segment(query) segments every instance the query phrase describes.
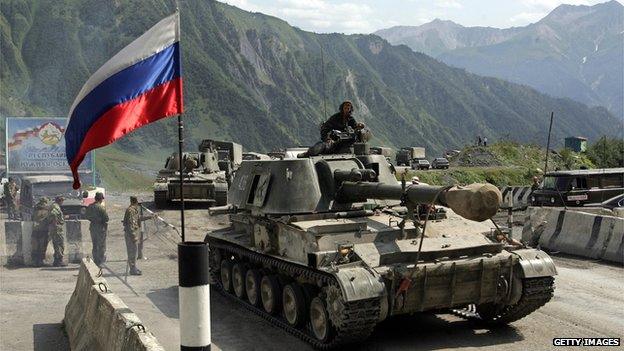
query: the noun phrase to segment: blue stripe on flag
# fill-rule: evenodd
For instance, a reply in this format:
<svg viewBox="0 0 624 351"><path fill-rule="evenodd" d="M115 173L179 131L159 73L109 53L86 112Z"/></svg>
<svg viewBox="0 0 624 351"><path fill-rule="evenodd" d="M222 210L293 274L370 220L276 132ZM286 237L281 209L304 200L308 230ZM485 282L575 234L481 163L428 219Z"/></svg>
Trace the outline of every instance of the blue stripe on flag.
<svg viewBox="0 0 624 351"><path fill-rule="evenodd" d="M133 99L157 86L177 78L181 76L179 48L179 43L177 42L163 50L109 77L97 86L78 103L73 111L65 133L68 160L73 160L79 150L85 136L93 124L106 112L114 106Z"/></svg>

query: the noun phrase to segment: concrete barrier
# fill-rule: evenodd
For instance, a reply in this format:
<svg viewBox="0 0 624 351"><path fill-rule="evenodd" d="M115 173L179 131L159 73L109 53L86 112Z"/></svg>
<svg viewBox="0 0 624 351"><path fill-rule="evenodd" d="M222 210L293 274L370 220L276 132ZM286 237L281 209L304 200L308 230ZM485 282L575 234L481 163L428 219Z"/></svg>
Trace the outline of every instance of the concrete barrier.
<svg viewBox="0 0 624 351"><path fill-rule="evenodd" d="M502 203L504 207L508 205L511 197L513 208L526 208L529 204L529 199L532 192L531 187L525 186L508 186L500 189L502 193L503 201Z"/></svg>
<svg viewBox="0 0 624 351"><path fill-rule="evenodd" d="M602 259L615 262L624 263L624 218L612 216L598 215L574 210L551 207L529 207L522 235L522 241L530 245L550 250L597 259Z"/></svg>
<svg viewBox="0 0 624 351"><path fill-rule="evenodd" d="M159 344L155 336L144 327L137 315L130 310L117 295L108 290L108 285L105 279L99 276L99 268L89 259L82 259L75 289L65 309L65 317L63 322L68 336L71 350L76 351L88 350L115 351L121 350L136 351L164 351L163 347Z"/></svg>
<svg viewBox="0 0 624 351"><path fill-rule="evenodd" d="M31 252L32 221L15 221L11 220L4 223L4 233L3 240L1 243L0 254L2 254L2 264L8 263L16 265L32 265ZM67 220L65 224L65 254L64 261L78 264L82 258L87 256L91 249L91 241L88 228L89 222L85 220ZM53 247L50 241L46 253L46 259L49 263L53 258Z"/></svg>

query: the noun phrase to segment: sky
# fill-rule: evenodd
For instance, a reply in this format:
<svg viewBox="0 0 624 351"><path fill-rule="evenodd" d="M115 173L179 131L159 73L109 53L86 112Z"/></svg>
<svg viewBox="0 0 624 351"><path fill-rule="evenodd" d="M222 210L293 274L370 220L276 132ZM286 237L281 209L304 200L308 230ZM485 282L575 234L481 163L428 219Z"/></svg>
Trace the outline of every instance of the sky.
<svg viewBox="0 0 624 351"><path fill-rule="evenodd" d="M259 12L278 17L301 29L321 33L336 32L349 34L356 33L370 33L380 29L398 25L420 25L436 19L450 20L465 26L487 26L501 28L523 26L537 21L561 4L582 5L593 5L606 0L569 0L565 1L553 0L218 0L248 11ZM624 0L617 0L623 4Z"/></svg>

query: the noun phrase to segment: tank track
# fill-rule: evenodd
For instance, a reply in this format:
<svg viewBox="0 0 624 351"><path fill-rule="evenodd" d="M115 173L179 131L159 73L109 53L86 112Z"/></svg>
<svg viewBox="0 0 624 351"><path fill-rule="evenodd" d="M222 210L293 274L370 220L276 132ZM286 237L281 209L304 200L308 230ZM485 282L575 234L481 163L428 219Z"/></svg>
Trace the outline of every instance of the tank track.
<svg viewBox="0 0 624 351"><path fill-rule="evenodd" d="M154 204L156 208L166 208L168 203L166 192L160 191L155 191L154 194Z"/></svg>
<svg viewBox="0 0 624 351"><path fill-rule="evenodd" d="M344 303L343 323L340 329L336 328L332 338L324 342L317 340L311 331L309 322L300 328L292 327L280 316L272 315L224 290L216 272L211 269L212 281L214 285L222 295L268 321L273 325L280 328L310 344L316 349L325 350L331 349L341 345L360 342L370 335L378 321L381 308L379 298ZM285 272L292 276L299 276L320 282L325 286L339 284L332 275L271 257L244 248L235 244L209 237L208 242L211 249L217 248L233 254L239 257L243 257L255 264Z"/></svg>
<svg viewBox="0 0 624 351"><path fill-rule="evenodd" d="M467 319L475 320L494 325L511 323L524 317L535 311L547 303L552 298L554 290L554 277L540 277L538 278L526 278L522 280L523 284L523 290L519 301L514 305L504 306L493 315L484 318L479 314L477 305L470 305L463 309L454 309L450 311L455 315Z"/></svg>

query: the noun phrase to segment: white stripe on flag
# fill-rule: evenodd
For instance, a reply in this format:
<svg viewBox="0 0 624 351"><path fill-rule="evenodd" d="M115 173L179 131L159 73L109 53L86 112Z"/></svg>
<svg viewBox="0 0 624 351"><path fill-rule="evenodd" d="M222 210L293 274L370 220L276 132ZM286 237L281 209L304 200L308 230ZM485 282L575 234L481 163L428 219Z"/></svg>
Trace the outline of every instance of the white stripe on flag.
<svg viewBox="0 0 624 351"><path fill-rule="evenodd" d="M125 47L98 69L86 82L76 97L68 114L68 119L70 118L76 105L97 86L109 77L136 63L161 51L179 40L179 13L177 13L165 18L159 22L142 35Z"/></svg>

